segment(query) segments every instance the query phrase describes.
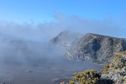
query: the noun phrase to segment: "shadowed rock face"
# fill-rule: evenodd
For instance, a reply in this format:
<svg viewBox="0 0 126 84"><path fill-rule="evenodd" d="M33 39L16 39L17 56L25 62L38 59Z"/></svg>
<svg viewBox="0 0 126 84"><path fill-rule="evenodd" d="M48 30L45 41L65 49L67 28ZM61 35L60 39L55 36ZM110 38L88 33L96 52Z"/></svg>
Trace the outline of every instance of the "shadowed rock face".
<svg viewBox="0 0 126 84"><path fill-rule="evenodd" d="M69 48L67 52L66 51L66 56L71 59L86 60L91 60L104 63L109 61L109 59L111 59L114 53L115 52L122 51L126 50L126 40L121 38L118 38L107 36L96 34L89 33L85 35L81 38L75 43L70 44L73 46L69 47Z"/></svg>

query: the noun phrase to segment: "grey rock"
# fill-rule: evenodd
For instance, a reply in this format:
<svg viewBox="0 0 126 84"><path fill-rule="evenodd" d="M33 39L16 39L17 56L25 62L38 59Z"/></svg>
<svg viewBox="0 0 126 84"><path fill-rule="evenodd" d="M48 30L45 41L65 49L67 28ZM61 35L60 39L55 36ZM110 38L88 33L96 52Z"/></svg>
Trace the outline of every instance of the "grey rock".
<svg viewBox="0 0 126 84"><path fill-rule="evenodd" d="M122 51L126 50L126 39L113 37L102 35L90 33L89 33L85 35L76 42L71 44L73 46L70 46L66 53L66 56L69 58L77 60L92 60L96 62L105 63L110 61L110 60L113 56L115 52Z"/></svg>

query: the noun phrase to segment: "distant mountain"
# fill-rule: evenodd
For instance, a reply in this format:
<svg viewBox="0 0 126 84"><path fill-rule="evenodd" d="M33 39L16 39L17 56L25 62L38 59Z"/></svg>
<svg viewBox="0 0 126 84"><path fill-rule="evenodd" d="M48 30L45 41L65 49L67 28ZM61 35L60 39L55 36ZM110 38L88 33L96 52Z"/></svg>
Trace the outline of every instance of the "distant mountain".
<svg viewBox="0 0 126 84"><path fill-rule="evenodd" d="M88 33L84 35L81 35L74 33L63 31L65 32L62 32L50 41L53 43L53 44L64 47L66 48L65 55L69 60L93 60L94 62L98 62L102 63L109 62L109 58L110 60L113 56L114 51L115 52L122 51L126 50L126 39L122 38L119 38L108 36L98 34Z"/></svg>
<svg viewBox="0 0 126 84"><path fill-rule="evenodd" d="M109 61L109 59L111 59L114 53L115 52L122 51L126 50L126 39L113 37L109 36L102 35L90 33L89 33L85 35L81 38L74 44L69 48L66 54L69 58L73 59L86 60L92 60L97 62L101 62L104 63Z"/></svg>
<svg viewBox="0 0 126 84"><path fill-rule="evenodd" d="M68 31L62 31L64 32L60 32L57 36L50 40L50 42L58 46L66 48L70 47L72 43L77 41L82 35L81 34Z"/></svg>

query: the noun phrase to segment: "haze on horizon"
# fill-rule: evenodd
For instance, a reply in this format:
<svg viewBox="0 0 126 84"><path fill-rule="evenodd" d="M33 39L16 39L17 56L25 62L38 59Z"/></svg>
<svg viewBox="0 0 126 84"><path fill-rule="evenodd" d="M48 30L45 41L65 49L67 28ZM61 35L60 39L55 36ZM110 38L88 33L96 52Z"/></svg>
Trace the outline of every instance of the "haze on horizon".
<svg viewBox="0 0 126 84"><path fill-rule="evenodd" d="M89 32L102 34L115 36L120 37L126 37L125 31L126 27L125 24L126 18L125 16L126 12L125 8L126 10L125 0L120 0L122 1L116 0L94 0L89 0L91 1L83 0L77 0L79 1L73 0L61 0L63 1L55 0L10 0L0 0L0 32L6 34L13 36L19 37L31 40L37 40L41 41L48 40L52 38L58 34L60 32L66 30L77 32L84 34Z"/></svg>

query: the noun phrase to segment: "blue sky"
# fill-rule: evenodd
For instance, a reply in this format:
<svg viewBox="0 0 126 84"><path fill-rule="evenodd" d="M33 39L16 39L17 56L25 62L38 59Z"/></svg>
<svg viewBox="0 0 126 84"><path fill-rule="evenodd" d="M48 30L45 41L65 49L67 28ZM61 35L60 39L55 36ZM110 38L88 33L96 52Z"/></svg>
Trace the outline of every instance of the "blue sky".
<svg viewBox="0 0 126 84"><path fill-rule="evenodd" d="M126 9L126 0L0 0L0 20L17 21L21 22L24 21L33 21L38 22L49 21L53 20L54 16L53 18L54 15L62 13L63 14L73 16L77 16L89 19L102 19L108 17L113 17L115 18L119 16L125 15Z"/></svg>
<svg viewBox="0 0 126 84"><path fill-rule="evenodd" d="M126 0L0 0L0 32L3 32L14 36L25 37L27 36L31 38L31 37L35 39L47 38L51 38L55 36L60 32L64 30L68 30L77 32L85 34L85 33L89 33L89 32L102 34L120 37L126 37L126 32L125 34L126 26L125 24L126 20ZM36 23L38 24L33 24L31 23Z"/></svg>

